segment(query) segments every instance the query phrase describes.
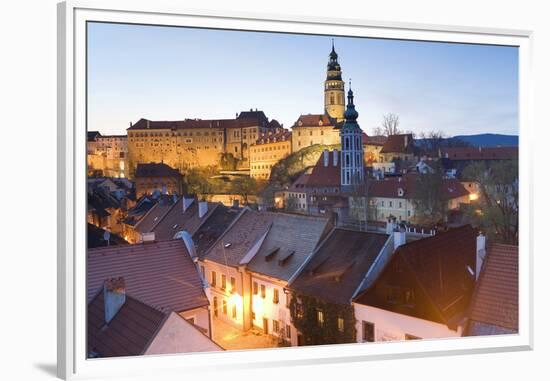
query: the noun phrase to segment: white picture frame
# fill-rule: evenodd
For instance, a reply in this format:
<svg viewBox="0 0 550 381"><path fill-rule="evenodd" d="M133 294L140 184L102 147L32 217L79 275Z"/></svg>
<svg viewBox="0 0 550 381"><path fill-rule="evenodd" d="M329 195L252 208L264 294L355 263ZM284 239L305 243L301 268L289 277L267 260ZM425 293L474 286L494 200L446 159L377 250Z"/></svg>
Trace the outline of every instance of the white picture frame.
<svg viewBox="0 0 550 381"><path fill-rule="evenodd" d="M138 374L153 369L159 372L174 370L182 371L211 366L246 365L257 366L268 365L265 354L268 350L270 364L312 364L318 362L349 361L505 351L530 350L533 344L533 254L532 250L533 226L532 151L527 149L532 142L532 109L529 97L532 92L531 71L531 31L367 21L355 19L310 18L304 17L231 12L193 11L173 5L159 5L154 2L138 1L116 3L91 0L65 2L58 5L58 270L58 377L69 379ZM399 342L257 350L245 352L233 351L210 353L193 353L162 356L87 360L85 342L86 279L85 272L85 244L86 110L86 22L91 20L145 24L191 26L230 29L322 34L468 43L480 43L517 46L519 50L520 211L519 312L519 333L515 335Z"/></svg>

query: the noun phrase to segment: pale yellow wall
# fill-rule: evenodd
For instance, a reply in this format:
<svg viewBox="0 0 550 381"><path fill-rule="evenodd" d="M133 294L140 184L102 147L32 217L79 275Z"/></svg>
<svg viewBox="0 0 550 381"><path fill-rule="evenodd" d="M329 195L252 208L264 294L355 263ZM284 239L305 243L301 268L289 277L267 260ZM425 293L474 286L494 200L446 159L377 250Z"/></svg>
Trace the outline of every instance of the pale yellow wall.
<svg viewBox="0 0 550 381"><path fill-rule="evenodd" d="M250 148L250 176L253 178L263 180L268 180L270 176L272 167L279 161L288 156L291 152L291 143L289 139L284 141L253 145Z"/></svg>
<svg viewBox="0 0 550 381"><path fill-rule="evenodd" d="M339 131L332 126L320 126L304 127L294 126L292 129L292 152L296 152L303 148L316 144L331 145L340 144L340 140Z"/></svg>

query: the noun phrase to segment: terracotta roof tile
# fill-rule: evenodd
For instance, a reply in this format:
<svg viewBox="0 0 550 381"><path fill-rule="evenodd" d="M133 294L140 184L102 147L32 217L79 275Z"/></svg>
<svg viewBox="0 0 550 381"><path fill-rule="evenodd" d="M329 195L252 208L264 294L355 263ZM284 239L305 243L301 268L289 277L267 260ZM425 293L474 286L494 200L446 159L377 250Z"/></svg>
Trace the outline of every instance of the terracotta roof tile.
<svg viewBox="0 0 550 381"><path fill-rule="evenodd" d="M400 177L391 177L380 180L368 180L368 197L395 198L409 199L413 197L416 188L419 174L410 174ZM469 193L459 180L450 178L452 179L442 179L442 195L448 200L460 197L467 196ZM403 193L398 192L401 189Z"/></svg>
<svg viewBox="0 0 550 381"><path fill-rule="evenodd" d="M124 277L128 293L151 306L163 310L179 312L207 305L208 301L204 292L199 274L182 240L173 240L161 242L89 249L87 255L87 288L88 300L92 299L101 287L106 279L116 277Z"/></svg>
<svg viewBox="0 0 550 381"><path fill-rule="evenodd" d="M325 114L302 114L294 124L292 128L299 127L305 127L326 126L335 126L335 121Z"/></svg>
<svg viewBox="0 0 550 381"><path fill-rule="evenodd" d="M388 238L386 234L353 231L338 228L333 230L326 240L320 246L301 272L290 285L291 289L299 293L315 297L331 303L342 304L349 304L354 293L360 285Z"/></svg>
<svg viewBox="0 0 550 381"><path fill-rule="evenodd" d="M483 266L474 295L471 309L470 318L474 321L504 328L516 332L518 331L518 247L509 245L497 244L493 244L488 247L486 260ZM477 330L473 329L468 334L475 334Z"/></svg>
<svg viewBox="0 0 550 381"><path fill-rule="evenodd" d="M388 136L386 141L383 146L380 152L383 153L413 153L414 149L413 136L412 134L400 134L398 135L392 135Z"/></svg>
<svg viewBox="0 0 550 381"><path fill-rule="evenodd" d="M141 178L144 177L146 178L151 177L183 177L177 170L163 163L139 163L136 168L135 177Z"/></svg>
<svg viewBox="0 0 550 381"><path fill-rule="evenodd" d="M340 151L336 150L328 151L328 166L324 167L324 151L320 156L312 170L307 181L307 185L311 187L339 187L341 183L341 174ZM334 155L336 155L337 164L334 166Z"/></svg>

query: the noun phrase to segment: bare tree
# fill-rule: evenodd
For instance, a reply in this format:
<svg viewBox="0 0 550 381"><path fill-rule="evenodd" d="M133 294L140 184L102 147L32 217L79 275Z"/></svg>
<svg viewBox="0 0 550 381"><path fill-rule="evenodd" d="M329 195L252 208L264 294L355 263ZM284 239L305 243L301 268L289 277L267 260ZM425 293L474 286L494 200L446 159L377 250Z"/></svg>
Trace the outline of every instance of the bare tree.
<svg viewBox="0 0 550 381"><path fill-rule="evenodd" d="M387 136L400 134L402 132L399 128L399 117L395 114L391 113L387 113L389 114L384 115L381 127L380 127L383 132L383 134Z"/></svg>
<svg viewBox="0 0 550 381"><path fill-rule="evenodd" d="M374 127L372 131L373 132L372 135L375 136L379 136L384 135L384 129L383 131L382 127Z"/></svg>

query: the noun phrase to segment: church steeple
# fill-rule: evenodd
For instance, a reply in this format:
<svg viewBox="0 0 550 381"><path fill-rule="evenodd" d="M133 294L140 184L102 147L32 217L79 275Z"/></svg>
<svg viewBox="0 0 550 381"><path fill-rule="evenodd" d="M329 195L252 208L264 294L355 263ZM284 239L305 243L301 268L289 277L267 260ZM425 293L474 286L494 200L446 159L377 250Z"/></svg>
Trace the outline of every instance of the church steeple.
<svg viewBox="0 0 550 381"><path fill-rule="evenodd" d="M332 118L336 119L338 121L342 121L344 117L344 83L342 80L342 73L340 65L338 61L338 55L335 50L334 44L334 40L332 40L332 49L329 55L329 60L327 66L327 77L325 81L325 91L324 89L325 96L324 100L325 108L325 113Z"/></svg>
<svg viewBox="0 0 550 381"><path fill-rule="evenodd" d="M350 81L348 95L348 104L344 115L345 121L340 130L341 144L341 184L343 191L350 191L356 186L364 184L364 165L362 139L363 132L357 122L358 114L355 108L354 101L354 95L351 89L351 79Z"/></svg>

